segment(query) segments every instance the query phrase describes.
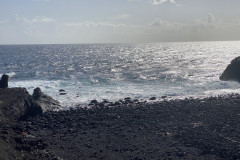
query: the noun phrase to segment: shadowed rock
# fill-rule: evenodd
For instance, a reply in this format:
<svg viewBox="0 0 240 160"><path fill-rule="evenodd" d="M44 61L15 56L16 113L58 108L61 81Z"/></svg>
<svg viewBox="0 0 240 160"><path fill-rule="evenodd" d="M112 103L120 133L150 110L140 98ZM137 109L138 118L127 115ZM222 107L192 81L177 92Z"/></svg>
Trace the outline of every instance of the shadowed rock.
<svg viewBox="0 0 240 160"><path fill-rule="evenodd" d="M44 94L42 93L40 88L38 86L36 89L35 87L33 94L33 98L36 100L40 99L43 95L44 97Z"/></svg>
<svg viewBox="0 0 240 160"><path fill-rule="evenodd" d="M32 95L29 94L25 88L0 88L0 160L26 159L37 159L46 160L59 159L51 154L45 151L46 143L40 139L36 137L29 132L29 129L34 129L30 120L25 128L19 123L24 122L29 118L37 117L43 113L42 108L37 104Z"/></svg>
<svg viewBox="0 0 240 160"><path fill-rule="evenodd" d="M57 159L59 158L43 150L46 148L47 144L40 139L31 134L28 130L33 128L31 120L25 128L20 123L25 121L29 118L33 118L44 113L42 108L45 108L51 109L52 102L58 103L50 97L46 95L41 92L40 88L36 88L34 91L34 95L30 95L25 88L8 88L8 76L3 74L0 84L0 160L25 159L40 159L44 160ZM50 102L44 102L48 100L49 98ZM45 106L50 105L47 107Z"/></svg>
<svg viewBox="0 0 240 160"><path fill-rule="evenodd" d="M60 106L60 103L56 100L55 100L51 97L43 93L39 87L37 87L36 89L35 87L33 94L33 98L38 105L40 105L43 111L44 112L50 110L58 110Z"/></svg>
<svg viewBox="0 0 240 160"><path fill-rule="evenodd" d="M1 79L0 82L0 88L8 88L8 82L9 76L4 74L3 74Z"/></svg>
<svg viewBox="0 0 240 160"><path fill-rule="evenodd" d="M220 80L225 81L236 81L240 82L240 56L236 58L231 61L231 64L229 64L220 77Z"/></svg>
<svg viewBox="0 0 240 160"><path fill-rule="evenodd" d="M0 121L15 120L23 118L30 116L34 116L37 115L42 114L42 110L40 106L36 103L34 101L32 97L27 91L25 88L8 88L6 89L0 88L0 102L1 100L0 107L0 117Z"/></svg>
<svg viewBox="0 0 240 160"><path fill-rule="evenodd" d="M27 117L32 116L40 115L44 112L50 110L54 110L59 109L59 102L55 100L51 97L46 95L47 94L42 93L40 88L36 88L34 91L33 96L29 94L25 88L0 88L0 122L4 122L5 121L23 119Z"/></svg>

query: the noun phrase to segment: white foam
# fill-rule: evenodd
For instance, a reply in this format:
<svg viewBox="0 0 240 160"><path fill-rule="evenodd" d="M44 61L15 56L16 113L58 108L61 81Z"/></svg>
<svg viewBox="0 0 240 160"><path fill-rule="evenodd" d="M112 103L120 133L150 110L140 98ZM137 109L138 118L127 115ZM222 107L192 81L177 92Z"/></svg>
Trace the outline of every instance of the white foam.
<svg viewBox="0 0 240 160"><path fill-rule="evenodd" d="M141 99L148 99L151 97L157 97L159 100L162 96L166 96L170 99L180 99L192 97L195 98L202 98L211 96L215 96L223 94L240 93L239 83L235 82L231 82L213 81L206 83L198 84L194 84L174 85L170 83L163 84L159 82L160 83L143 83L137 84L127 82L121 83L120 82L112 84L87 84L79 82L69 81L54 80L50 81L46 80L27 80L23 81L18 81L14 82L10 81L9 83L9 87L23 87L27 89L30 94L32 94L34 88L40 87L43 92L51 96L60 102L62 106L67 107L74 107L80 104L84 105L88 104L91 100L95 99L101 102L103 99L107 99L111 101L116 101L123 98L128 97L136 98ZM64 89L67 94L65 95L59 95L59 89Z"/></svg>

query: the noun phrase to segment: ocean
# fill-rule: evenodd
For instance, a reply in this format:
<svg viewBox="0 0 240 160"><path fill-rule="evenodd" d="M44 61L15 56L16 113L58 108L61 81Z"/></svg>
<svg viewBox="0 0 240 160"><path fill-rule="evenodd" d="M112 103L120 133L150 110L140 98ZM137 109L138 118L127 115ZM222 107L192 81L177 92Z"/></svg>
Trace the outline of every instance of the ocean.
<svg viewBox="0 0 240 160"><path fill-rule="evenodd" d="M232 93L240 93L240 84L236 82L228 82L220 81L219 77L231 60L240 55L240 41L225 41L223 42L188 42L166 43L115 44L62 44L54 45L50 44L44 45L0 45L0 74L7 74L10 76L9 87L25 87L31 95L35 87L41 87L42 91L60 102L63 107L74 107L78 105L83 106L87 104L94 99L101 101L104 99L111 101L115 101L127 97L136 98L140 100L149 100L152 96L161 101L163 96L169 99L184 98L200 98ZM59 89L63 89L68 94L60 95Z"/></svg>

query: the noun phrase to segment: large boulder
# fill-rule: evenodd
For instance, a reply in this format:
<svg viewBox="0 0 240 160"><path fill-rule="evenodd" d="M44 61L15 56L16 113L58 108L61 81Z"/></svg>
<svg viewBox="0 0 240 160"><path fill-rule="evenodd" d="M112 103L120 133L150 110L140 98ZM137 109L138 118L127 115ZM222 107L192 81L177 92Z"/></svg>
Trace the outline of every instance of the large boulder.
<svg viewBox="0 0 240 160"><path fill-rule="evenodd" d="M231 61L231 62L224 71L220 77L220 80L225 81L236 81L240 82L240 56L236 58Z"/></svg>
<svg viewBox="0 0 240 160"><path fill-rule="evenodd" d="M38 87L34 89L33 96L34 101L42 108L43 112L51 110L59 110L60 104L57 100L55 100L51 97L43 93L39 87Z"/></svg>

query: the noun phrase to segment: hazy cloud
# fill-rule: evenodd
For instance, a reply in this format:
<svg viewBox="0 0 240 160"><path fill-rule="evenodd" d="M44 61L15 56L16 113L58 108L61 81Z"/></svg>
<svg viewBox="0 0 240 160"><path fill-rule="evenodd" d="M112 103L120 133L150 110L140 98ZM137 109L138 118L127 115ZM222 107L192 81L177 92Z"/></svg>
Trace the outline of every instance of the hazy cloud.
<svg viewBox="0 0 240 160"><path fill-rule="evenodd" d="M37 16L33 18L29 19L31 18L22 17L16 14L15 14L13 18L9 21L9 25L10 23L12 27L11 29L12 31L10 32L13 32L18 33L14 36L21 37L25 37L25 39L33 39L37 40L42 39L50 39L46 37L49 37L54 36L56 32L57 25L59 25L59 23L55 20L54 19L43 16Z"/></svg>
<svg viewBox="0 0 240 160"><path fill-rule="evenodd" d="M21 21L27 23L53 23L57 22L53 19L46 17L42 16L38 16L32 19L29 19L25 17L19 17L18 15L14 15L16 16L16 20L19 21Z"/></svg>
<svg viewBox="0 0 240 160"><path fill-rule="evenodd" d="M4 24L9 22L9 20L0 20L0 24Z"/></svg>
<svg viewBox="0 0 240 160"><path fill-rule="evenodd" d="M208 23L214 23L215 19L214 15L212 14L208 14Z"/></svg>
<svg viewBox="0 0 240 160"><path fill-rule="evenodd" d="M182 22L172 22L163 20L158 18L149 24L150 27L156 31L170 31L183 32L187 31L188 32L200 32L208 30L210 30L218 28L223 27L223 24L220 24L220 22L217 23L215 20L214 16L211 14L209 14L207 18L207 20L197 19L191 22L184 23Z"/></svg>
<svg viewBox="0 0 240 160"><path fill-rule="evenodd" d="M164 3L168 2L172 3L176 3L176 1L174 0L152 0L152 4L155 5L163 4Z"/></svg>
<svg viewBox="0 0 240 160"><path fill-rule="evenodd" d="M83 22L75 23L77 22L73 23L65 23L66 26L75 27L114 27L112 28L121 27L125 27L126 25L121 23L117 23L105 22L96 22L86 21L88 22Z"/></svg>
<svg viewBox="0 0 240 160"><path fill-rule="evenodd" d="M149 25L150 27L154 27L155 30L168 31L172 31L177 29L178 26L179 28L179 24L177 23L173 23L166 21L165 21L161 19L158 18L156 19L151 23Z"/></svg>
<svg viewBox="0 0 240 160"><path fill-rule="evenodd" d="M209 14L203 19L196 19L192 21L187 22L183 22L179 21L180 22L172 21L168 21L158 18L151 22L145 30L147 32L145 36L149 38L145 38L147 39L151 39L153 41L189 41L210 40L208 41L215 40L237 40L240 36L237 34L240 30L240 20L234 19L236 20L223 21L225 20L217 19L213 14Z"/></svg>
<svg viewBox="0 0 240 160"><path fill-rule="evenodd" d="M171 24L171 23L167 21L162 20L158 18L156 19L151 23L148 25L153 26L163 26L161 27L166 26L172 25Z"/></svg>
<svg viewBox="0 0 240 160"><path fill-rule="evenodd" d="M118 15L110 18L117 19L126 19L130 18L130 14L120 14Z"/></svg>

